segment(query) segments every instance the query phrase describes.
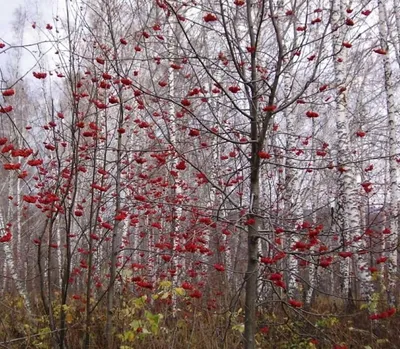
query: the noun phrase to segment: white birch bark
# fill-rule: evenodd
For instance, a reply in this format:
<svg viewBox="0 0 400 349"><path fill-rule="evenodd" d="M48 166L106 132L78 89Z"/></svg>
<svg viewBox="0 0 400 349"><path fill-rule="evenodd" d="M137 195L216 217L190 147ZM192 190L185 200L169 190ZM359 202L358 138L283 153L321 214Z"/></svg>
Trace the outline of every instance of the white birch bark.
<svg viewBox="0 0 400 349"><path fill-rule="evenodd" d="M314 292L318 285L318 277L319 279L318 270L318 265L316 260L311 260L308 268L309 278L309 288L306 295L305 304L310 307L313 298ZM308 205L311 211L311 220L313 225L315 225L317 220L316 212L317 204L316 181L316 175L313 175L311 182L311 186L310 190L311 192L310 198L311 196L311 201ZM312 135L311 139L312 139L311 149L315 149L314 141L315 129L315 125L313 120L312 131ZM315 245L310 248L311 255L313 256L318 253ZM312 155L312 161L309 163L314 164L315 162L315 155Z"/></svg>
<svg viewBox="0 0 400 349"><path fill-rule="evenodd" d="M21 231L22 233L21 226L22 228L21 221L21 210L17 210L16 225L16 233L15 246L16 254L20 259L21 257L21 242L22 244L21 237ZM21 207L21 195L19 195L21 192L21 179L17 178L16 181L16 199L17 207ZM22 260L19 262L22 263Z"/></svg>
<svg viewBox="0 0 400 349"><path fill-rule="evenodd" d="M396 280L398 257L397 251L398 237L398 188L397 175L398 175L396 158L397 150L396 132L397 124L394 96L394 84L389 52L387 25L385 19L385 5L382 0L378 0L379 20L380 46L382 50L386 51L382 58L383 62L385 86L386 98L386 106L388 119L389 135L389 180L390 184L389 189L389 213L390 211L389 221L391 233L388 237L387 241L388 257L388 301L390 305L394 306L396 302ZM395 16L397 21L398 15Z"/></svg>
<svg viewBox="0 0 400 349"><path fill-rule="evenodd" d="M300 186L299 172L296 167L298 167L298 163L290 149L297 148L297 135L296 137L297 116L295 112L289 112L286 108L284 112L286 123L286 128L287 132L286 147L287 157L286 155L285 188L284 202L285 208L285 213L290 223L290 230L295 231L298 224L300 223L302 215L302 208L298 202ZM294 297L297 289L297 284L296 279L299 273L298 266L298 260L294 254L290 254L288 260L289 277L288 284L288 295L290 298ZM285 67L283 74L283 83L285 98L289 99L292 85L291 76L291 72L289 67ZM288 49L287 37L281 24L280 29L283 40L283 51L286 53ZM297 235L293 232L288 239L289 250L299 239ZM284 5L282 0L278 5L279 11L283 16L284 10Z"/></svg>
<svg viewBox="0 0 400 349"><path fill-rule="evenodd" d="M31 313L31 307L30 302L26 288L24 282L19 278L15 264L14 257L11 247L9 243L3 243L4 253L5 251L6 263L7 267L10 273L10 275L15 284L17 290L21 297L23 298L25 306L28 312ZM4 228L4 223L2 215L0 213L0 228L3 235L5 231Z"/></svg>
<svg viewBox="0 0 400 349"><path fill-rule="evenodd" d="M332 24L334 33L333 40L333 48L334 54L339 54L334 59L334 64L336 83L337 90L346 83L346 51L342 49L342 37L340 26L343 19L342 11L344 10L343 5L341 0L333 0L333 5ZM341 166L341 163L346 163L348 159L349 147L349 134L347 120L347 105L345 92L338 94L336 101L336 124L338 136L338 165ZM335 209L336 219L336 225L338 229L337 233L340 233L343 249L347 250L347 243L350 237L346 222L346 200L349 196L349 191L351 191L349 184L354 176L348 171L352 171L352 167L348 165L339 183L339 187L341 187L337 205ZM341 291L344 299L348 297L350 286L350 260L347 257L340 262L340 271L342 279Z"/></svg>
<svg viewBox="0 0 400 349"><path fill-rule="evenodd" d="M295 160L289 157L288 157L286 161L287 170L286 175L286 183L287 196L284 203L288 205L287 211L291 217L290 221L291 223L291 230L295 231L301 220L302 212L301 207L296 203L295 198L298 197L299 187L299 183L297 170L294 168L295 164ZM289 271L288 294L289 298L295 297L297 290L297 279L299 271L298 268L298 260L296 259L294 254L290 254L288 263ZM298 236L294 232L289 239L289 247L295 245L299 240ZM293 134L289 127L288 132L288 146ZM288 126L292 128L292 125Z"/></svg>
<svg viewBox="0 0 400 349"><path fill-rule="evenodd" d="M6 260L6 265L11 277L15 284L17 290L21 297L23 298L25 306L29 314L31 314L31 306L27 291L25 285L23 281L19 276L17 270L14 256L12 248L12 242L6 242L2 244L4 249ZM4 220L4 215L0 210L0 232L1 236L6 234L6 228ZM12 182L10 177L10 187L9 189L12 194ZM9 206L9 212L11 207ZM10 217L10 212L8 214ZM5 267L5 271L7 271Z"/></svg>
<svg viewBox="0 0 400 349"><path fill-rule="evenodd" d="M62 255L63 245L62 241L61 232L60 220L59 218L57 222L56 233L56 243L60 247L56 249L57 263L57 270L59 287L61 287L62 283Z"/></svg>
<svg viewBox="0 0 400 349"><path fill-rule="evenodd" d="M172 238L173 250L175 252L178 237L180 232L180 218L182 215L183 210L181 205L177 205L172 208L172 215L177 218L172 220L172 229L174 233L174 237ZM177 145L177 125L175 105L174 103L170 103L169 110L171 120L170 125L170 139L171 145L175 148ZM170 23L169 26L168 31L170 43L169 52L169 58L171 62L176 55L176 47L172 39L177 35L176 27L175 23ZM173 99L176 95L176 85L175 72L173 68L169 67L168 70L168 83L170 95ZM180 184L182 180L177 178L176 181L176 186L173 195L176 197L182 195L183 191ZM176 308L177 298L175 292L172 292L172 313L174 317L176 314L177 306ZM172 285L174 290L178 285L178 273L175 273L172 277ZM180 160L180 159L176 156L172 162L173 171ZM179 264L181 260L172 261L173 265Z"/></svg>
<svg viewBox="0 0 400 349"><path fill-rule="evenodd" d="M349 128L349 116L347 110L346 90L347 80L347 59L346 50L342 50L342 42L344 41L343 26L345 9L342 0L332 0L332 14L334 65L337 94L336 99L336 124L338 140L338 164L342 169L339 179L339 186L340 190L339 203L340 208L336 213L344 250L348 249L347 245L356 238L352 248L357 252L363 248L362 243L357 237L361 237L360 224L360 215L356 199L357 195L355 169L351 156ZM357 269L355 273L360 279L360 288L362 297L368 299L371 294L371 281L364 258L365 254L356 254L356 263ZM350 258L344 258L341 262L340 270L343 278L342 295L346 300L350 290Z"/></svg>
<svg viewBox="0 0 400 349"><path fill-rule="evenodd" d="M4 263L2 270L3 268L3 272L2 272L4 276L3 278L2 287L1 292L2 290L2 294L4 294L6 290L7 286L7 282L8 278L6 277L8 273L7 263L5 260Z"/></svg>
<svg viewBox="0 0 400 349"><path fill-rule="evenodd" d="M394 38L393 42L395 44L396 50L396 56L399 66L400 64L400 1L398 0L393 0L393 12L395 16L396 30L396 35L395 33Z"/></svg>

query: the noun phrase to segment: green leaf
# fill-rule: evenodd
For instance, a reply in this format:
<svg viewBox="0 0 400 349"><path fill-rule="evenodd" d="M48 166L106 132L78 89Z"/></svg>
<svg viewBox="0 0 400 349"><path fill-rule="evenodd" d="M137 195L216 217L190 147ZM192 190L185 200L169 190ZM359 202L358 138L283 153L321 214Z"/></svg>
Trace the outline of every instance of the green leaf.
<svg viewBox="0 0 400 349"><path fill-rule="evenodd" d="M145 316L151 328L151 332L155 334L158 334L160 321L163 317L163 315L161 314L152 314L151 312L147 311L145 311Z"/></svg>
<svg viewBox="0 0 400 349"><path fill-rule="evenodd" d="M187 293L186 292L183 288L179 287L178 287L174 289L174 291L177 295L182 296L183 296Z"/></svg>
<svg viewBox="0 0 400 349"><path fill-rule="evenodd" d="M130 325L131 328L135 331L139 328L143 326L142 322L139 320L133 320Z"/></svg>
<svg viewBox="0 0 400 349"><path fill-rule="evenodd" d="M238 325L234 325L232 328L232 330L237 331L241 333L245 332L244 331L244 324L236 324Z"/></svg>
<svg viewBox="0 0 400 349"><path fill-rule="evenodd" d="M135 332L130 330L126 331L125 331L123 335L123 341L129 342L133 342L135 338Z"/></svg>
<svg viewBox="0 0 400 349"><path fill-rule="evenodd" d="M145 295L143 296L138 298L134 300L134 303L135 307L140 309L141 308L146 304L147 296Z"/></svg>
<svg viewBox="0 0 400 349"><path fill-rule="evenodd" d="M161 299L163 299L163 300L168 298L170 296L170 292L164 292L163 294L162 292Z"/></svg>
<svg viewBox="0 0 400 349"><path fill-rule="evenodd" d="M172 282L167 280L164 280L159 283L159 287L164 289L168 289L172 286Z"/></svg>

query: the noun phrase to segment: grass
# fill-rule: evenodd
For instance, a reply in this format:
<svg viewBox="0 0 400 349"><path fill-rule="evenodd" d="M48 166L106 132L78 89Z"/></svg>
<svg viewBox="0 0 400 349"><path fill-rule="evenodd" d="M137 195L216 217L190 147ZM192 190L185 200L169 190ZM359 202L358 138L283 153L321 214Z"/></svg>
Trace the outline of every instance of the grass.
<svg viewBox="0 0 400 349"><path fill-rule="evenodd" d="M211 308L205 299L191 299L185 295L179 296L175 310L169 305L168 298L162 294L157 296L136 297L126 294L119 298L119 306L115 309L114 318L115 331L113 348L129 349L134 348L159 349L230 349L241 348L244 314L240 305L230 311L222 304L215 302ZM293 309L281 303L271 303L259 310L256 336L257 348L264 349L362 348L383 349L400 348L400 340L398 329L399 314L395 314L388 318L375 321L371 321L367 310L358 308L352 313L341 311L342 305L333 305L328 297L318 299L310 309ZM25 348L52 348L51 337L58 333L50 331L48 319L43 313L38 301L30 318L20 298L8 294L0 303L0 348L14 349ZM83 304L71 299L67 308L67 348L81 348L85 332ZM105 348L105 307L100 304L93 312L90 331L91 341L90 348ZM57 319L59 311L55 302L54 314Z"/></svg>

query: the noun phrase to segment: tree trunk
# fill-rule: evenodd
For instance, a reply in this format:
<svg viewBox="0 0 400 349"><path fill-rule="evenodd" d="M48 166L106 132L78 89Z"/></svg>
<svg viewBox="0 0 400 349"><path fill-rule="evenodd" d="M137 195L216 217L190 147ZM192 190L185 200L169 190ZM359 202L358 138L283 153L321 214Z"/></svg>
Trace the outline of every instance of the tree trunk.
<svg viewBox="0 0 400 349"><path fill-rule="evenodd" d="M343 50L342 45L345 36L342 34L343 26L343 13L345 13L345 9L341 0L333 0L332 24L333 36L334 65L337 95L336 98L336 123L338 138L338 169L340 173L338 180L340 194L338 200L339 207L336 211L336 218L341 236L342 245L344 250L348 250L348 245L353 241L353 250L356 252L363 249L361 237L360 224L360 215L356 199L358 194L356 185L357 181L355 174L355 167L351 156L349 126L349 116L347 110L346 88L347 84L347 59L346 50ZM365 254L357 254L356 268L355 273L360 278L361 286L361 292L365 298L369 298L371 291L371 283L370 276L367 272L367 264L364 259ZM350 277L350 259L344 258L341 262L341 277L343 278L342 291L342 296L347 300L350 289L349 275Z"/></svg>
<svg viewBox="0 0 400 349"><path fill-rule="evenodd" d="M244 333L245 349L255 349L256 317L257 285L259 263L258 259L259 243L258 233L260 225L260 219L257 215L249 214L248 219L254 219L255 223L253 225L249 225L248 230L248 261L245 279L246 285L245 289L246 293L245 300L245 329ZM255 162L252 167L251 184L251 197L252 203L251 212L257 212L259 205L259 170Z"/></svg>
<svg viewBox="0 0 400 349"><path fill-rule="evenodd" d="M394 87L392 70L389 55L389 51L387 27L385 16L385 6L383 0L378 0L380 41L381 47L386 53L383 58L384 77L385 81L386 105L386 109L388 117L389 137L389 190L390 199L389 200L389 221L391 233L388 238L386 247L389 259L388 264L388 286L387 290L388 296L388 303L392 306L396 306L396 288L398 256L397 250L398 240L398 187L397 176L398 176L396 156L397 152L397 137L396 135L397 121L394 98ZM395 16L397 20L398 15Z"/></svg>
<svg viewBox="0 0 400 349"><path fill-rule="evenodd" d="M31 315L31 306L30 302L24 281L19 277L17 270L13 251L12 246L13 246L12 241L3 243L3 246L5 254L5 264L10 272L11 278L14 282L19 295L23 298L25 306L28 312L29 316ZM2 212L0 212L0 236L6 234L7 230L5 225L4 218ZM13 179L10 174L9 181L9 195L12 197L13 193L12 186L13 188ZM9 206L8 219L12 218L11 217L11 206Z"/></svg>
<svg viewBox="0 0 400 349"><path fill-rule="evenodd" d="M259 250L259 231L261 224L259 215L260 201L259 203L260 186L259 179L260 165L260 159L258 153L262 148L264 135L261 130L267 131L264 126L259 129L262 124L259 119L258 110L257 85L256 52L251 52L251 76L249 104L251 122L250 129L250 137L252 141L250 165L250 202L248 219L252 219L254 223L248 226L248 231L247 244L248 248L247 255L247 266L245 278L245 314L244 349L255 349L256 319L257 285L259 262L258 254ZM250 45L256 48L256 38L254 32L254 23L251 6L247 6L247 17L249 32Z"/></svg>

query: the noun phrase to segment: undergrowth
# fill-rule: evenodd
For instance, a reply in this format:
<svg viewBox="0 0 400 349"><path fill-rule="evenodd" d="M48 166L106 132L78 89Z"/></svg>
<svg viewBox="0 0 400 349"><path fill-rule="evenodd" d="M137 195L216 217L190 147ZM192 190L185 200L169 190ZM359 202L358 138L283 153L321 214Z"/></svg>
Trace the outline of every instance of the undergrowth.
<svg viewBox="0 0 400 349"><path fill-rule="evenodd" d="M201 299L192 299L179 289L175 294L176 307L171 307L171 293L165 289L156 294L146 294L134 297L128 294L121 296L114 314L114 324L115 332L113 349L133 349L137 348L156 349L233 349L242 347L242 335L244 328L244 312L239 301L233 310L215 301L211 303ZM307 349L326 348L343 349L348 348L381 349L400 348L400 338L398 334L398 314L380 320L370 320L370 313L365 306L356 306L352 312L339 310L344 306L335 304L328 298L319 298L310 309L292 308L283 303L271 303L259 310L256 336L257 348L264 349ZM30 316L25 308L22 299L9 294L0 301L0 348L14 349L25 348L53 348L51 338L57 338L57 329L52 331L47 317L44 313L38 299ZM67 314L66 348L82 348L85 332L85 303L75 295L65 307ZM104 305L100 303L93 310L91 315L90 340L90 348L105 348L104 330L106 318ZM55 299L53 308L55 319L59 314L60 306L56 305L59 300Z"/></svg>

